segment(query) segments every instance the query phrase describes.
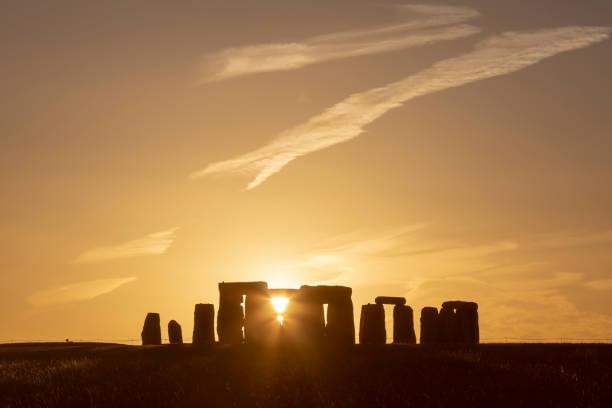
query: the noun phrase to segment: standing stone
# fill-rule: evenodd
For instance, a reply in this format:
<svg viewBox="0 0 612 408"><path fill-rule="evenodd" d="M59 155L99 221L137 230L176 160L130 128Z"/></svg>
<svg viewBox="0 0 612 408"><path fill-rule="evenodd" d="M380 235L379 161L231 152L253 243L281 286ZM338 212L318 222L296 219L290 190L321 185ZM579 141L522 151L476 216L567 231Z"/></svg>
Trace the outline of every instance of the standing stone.
<svg viewBox="0 0 612 408"><path fill-rule="evenodd" d="M477 310L472 309L468 308L459 308L456 314L459 322L460 334L460 339L462 343L473 344L479 344L479 338L478 315Z"/></svg>
<svg viewBox="0 0 612 408"><path fill-rule="evenodd" d="M282 327L281 340L283 344L293 345L299 343L300 332L300 325L299 321L302 313L301 309L303 307L298 295L294 296L287 306L284 313L284 319Z"/></svg>
<svg viewBox="0 0 612 408"><path fill-rule="evenodd" d="M217 320L217 330L220 342L226 344L240 344L244 341L243 332L243 328L245 325L245 311L242 306L243 296L249 297L249 295L267 293L267 282L222 282L218 284L220 296L219 309ZM251 319L253 324L249 324L251 333L258 331L255 322L257 318ZM254 302L250 301L252 313L259 309L257 306L253 307ZM258 314L254 313L253 317Z"/></svg>
<svg viewBox="0 0 612 408"><path fill-rule="evenodd" d="M352 288L344 286L322 285L314 286L302 285L299 291L301 296L307 298L311 301L323 304L330 304L343 299L349 298L352 294Z"/></svg>
<svg viewBox="0 0 612 408"><path fill-rule="evenodd" d="M386 344L385 314L383 304L368 304L362 306L360 322L359 340L361 344Z"/></svg>
<svg viewBox="0 0 612 408"><path fill-rule="evenodd" d="M235 345L243 343L243 331L244 317L242 305L242 294L238 293L225 292L221 291L220 296L219 308L217 320L217 330L220 343Z"/></svg>
<svg viewBox="0 0 612 408"><path fill-rule="evenodd" d="M405 305L407 300L403 297L385 296L379 296L375 298L375 303L377 304L400 305Z"/></svg>
<svg viewBox="0 0 612 408"><path fill-rule="evenodd" d="M168 329L169 343L172 344L183 344L182 328L178 322L174 320L171 320L168 324Z"/></svg>
<svg viewBox="0 0 612 408"><path fill-rule="evenodd" d="M405 343L416 344L416 338L414 329L413 314L412 307L400 304L396 304L393 309L393 343Z"/></svg>
<svg viewBox="0 0 612 408"><path fill-rule="evenodd" d="M315 345L319 344L323 341L325 332L325 324L324 307L312 290L302 288L294 296L288 305L284 315L283 330L283 337L289 344L306 345Z"/></svg>
<svg viewBox="0 0 612 408"><path fill-rule="evenodd" d="M330 344L339 345L351 345L355 343L355 332L352 300L351 300L350 296L328 304L326 334Z"/></svg>
<svg viewBox="0 0 612 408"><path fill-rule="evenodd" d="M439 331L438 336L438 341L442 343L453 343L460 342L460 333L458 321L456 317L455 310L449 307L445 307L443 306L440 310L438 317L438 327Z"/></svg>
<svg viewBox="0 0 612 408"><path fill-rule="evenodd" d="M424 307L421 312L420 325L420 344L433 344L439 342L439 331L438 312L435 307Z"/></svg>
<svg viewBox="0 0 612 408"><path fill-rule="evenodd" d="M314 345L319 344L324 340L325 327L324 306L320 302L304 301L296 302L295 306L290 309L287 319L294 327L294 337L297 342L306 345Z"/></svg>
<svg viewBox="0 0 612 408"><path fill-rule="evenodd" d="M456 343L479 344L478 304L474 302L458 301L448 301L443 303L443 310L448 310L449 315L452 313L454 320L452 324L452 334L449 340Z"/></svg>
<svg viewBox="0 0 612 408"><path fill-rule="evenodd" d="M245 341L247 344L268 345L273 345L279 337L280 324L277 319L277 315L271 302L266 288L265 290L256 290L246 294L245 305L245 321L244 325Z"/></svg>
<svg viewBox="0 0 612 408"><path fill-rule="evenodd" d="M283 330L289 333L293 332L297 341L315 344L325 340L331 344L340 345L355 344L355 329L351 296L352 288L343 286L329 286L325 285L313 286L303 285L291 301L287 311ZM327 315L327 326L325 322L324 304L328 304Z"/></svg>
<svg viewBox="0 0 612 408"><path fill-rule="evenodd" d="M209 345L213 344L215 340L214 333L214 304L195 304L194 315L193 344L197 346Z"/></svg>
<svg viewBox="0 0 612 408"><path fill-rule="evenodd" d="M161 334L160 315L157 313L148 313L145 319L141 335L143 345L161 345Z"/></svg>
<svg viewBox="0 0 612 408"><path fill-rule="evenodd" d="M325 312L323 303L313 302L307 302L306 304L305 313L303 321L303 330L304 338L308 344L318 345L324 340L325 334Z"/></svg>

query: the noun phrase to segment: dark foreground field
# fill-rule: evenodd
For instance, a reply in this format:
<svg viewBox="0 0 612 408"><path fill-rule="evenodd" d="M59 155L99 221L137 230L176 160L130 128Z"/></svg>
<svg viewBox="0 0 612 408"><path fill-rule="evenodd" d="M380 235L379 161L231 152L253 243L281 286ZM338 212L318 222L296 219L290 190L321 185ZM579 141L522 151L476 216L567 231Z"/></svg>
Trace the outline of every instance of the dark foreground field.
<svg viewBox="0 0 612 408"><path fill-rule="evenodd" d="M120 406L285 407L345 407L504 406L557 407L561 406L612 407L612 345L482 345L475 349L429 349L416 346L373 348L356 347L345 352L272 351L254 350L244 347L232 349L195 350L188 346L139 347L101 344L0 345L0 407L45 406Z"/></svg>

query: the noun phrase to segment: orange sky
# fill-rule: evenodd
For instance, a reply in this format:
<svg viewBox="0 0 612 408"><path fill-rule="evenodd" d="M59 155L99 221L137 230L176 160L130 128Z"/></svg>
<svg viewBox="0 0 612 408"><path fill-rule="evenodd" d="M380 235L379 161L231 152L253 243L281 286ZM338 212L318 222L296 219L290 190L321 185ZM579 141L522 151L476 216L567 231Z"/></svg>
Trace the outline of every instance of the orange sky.
<svg viewBox="0 0 612 408"><path fill-rule="evenodd" d="M194 302L218 302L217 281L268 280L272 285L337 284L353 286L356 310L379 294L405 296L416 311L452 298L479 302L482 338L612 339L612 161L610 73L612 69L612 6L607 0L518 2L514 1L428 2L423 6L399 2L337 1L331 2L137 1L88 4L78 1L43 2L24 0L3 3L0 19L0 144L0 210L2 255L0 259L0 340L138 339L145 312L159 311L163 322L178 319L189 339Z"/></svg>

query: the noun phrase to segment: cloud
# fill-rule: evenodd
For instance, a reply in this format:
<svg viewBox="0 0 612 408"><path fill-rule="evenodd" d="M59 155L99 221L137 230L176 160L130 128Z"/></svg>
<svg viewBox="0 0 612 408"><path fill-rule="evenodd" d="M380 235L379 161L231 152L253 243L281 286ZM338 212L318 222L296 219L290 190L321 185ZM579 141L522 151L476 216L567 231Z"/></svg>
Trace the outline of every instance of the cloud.
<svg viewBox="0 0 612 408"><path fill-rule="evenodd" d="M365 231L353 232L337 236L324 240L320 244L304 250L286 259L282 259L270 264L264 265L261 269L262 273L269 277L268 280L279 281L281 277L291 277L293 282L307 282L313 284L319 284L352 280L353 283L360 267L370 259L388 256L399 248L406 236L425 227L425 223L380 231Z"/></svg>
<svg viewBox="0 0 612 408"><path fill-rule="evenodd" d="M605 230L603 231L591 232L587 233L571 232L549 234L539 240L538 244L544 248L553 249L563 249L580 247L584 248L607 245L612 245L612 230Z"/></svg>
<svg viewBox="0 0 612 408"><path fill-rule="evenodd" d="M346 31L308 38L301 42L264 44L225 49L205 56L203 60L202 82L212 82L257 73L290 70L321 62L385 52L430 44L435 42L460 38L478 33L480 29L467 25L458 25L447 27L441 27L463 22L478 17L479 13L472 9L464 7L421 5L406 5L394 7L402 15L416 16L417 19L371 29Z"/></svg>
<svg viewBox="0 0 612 408"><path fill-rule="evenodd" d="M329 252L355 255L359 256L374 255L383 257L396 255L404 240L409 235L427 227L429 224L424 222L415 224L377 232L366 231L356 232L335 237L323 242L317 249Z"/></svg>
<svg viewBox="0 0 612 408"><path fill-rule="evenodd" d="M353 232L332 237L324 240L318 245L305 249L285 259L266 265L262 269L268 275L290 276L295 280L321 284L346 283L361 285L384 285L390 282L400 282L404 285L413 286L417 285L425 279L436 279L486 269L496 265L485 258L518 249L516 244L509 241L502 241L471 245L440 240L428 241L419 236L420 232L428 227L428 223L417 224L380 230L370 230ZM405 278L404 269L411 270L411 278ZM371 271L381 271L380 275ZM402 268L396 269L401 264Z"/></svg>
<svg viewBox="0 0 612 408"><path fill-rule="evenodd" d="M603 291L612 290L612 279L603 279L599 280L595 280L589 281L584 283L584 286L590 289L598 291Z"/></svg>
<svg viewBox="0 0 612 408"><path fill-rule="evenodd" d="M612 279L593 280L590 274L601 274L608 266L594 264L570 265L558 256L558 252L542 251L549 244L554 243L554 248L572 245L578 250L588 250L590 246L607 242L609 234L594 232L547 234L526 241L514 240L503 240L499 244L483 242L478 244L459 246L455 250L406 257L404 267L410 271L405 295L416 309L429 305L438 306L443 300L457 298L477 301L480 305L481 323L481 332L485 341L544 339L549 341L561 338L586 339L610 338L612 334L612 315L590 310L584 296L606 296L602 294L580 294L582 288L603 292L612 289Z"/></svg>
<svg viewBox="0 0 612 408"><path fill-rule="evenodd" d="M418 327L418 313L423 306L439 306L444 300L457 299L477 301L480 305L481 333L486 341L502 341L506 338L554 340L560 338L593 339L610 338L612 334L612 315L591 310L585 297L605 297L607 290L612 290L612 279L593 280L593 274L600 276L606 271L607 265L569 265L554 252L540 250L543 242L560 242L556 238L571 236L571 242L579 243L578 250L585 249L580 243L596 244L607 241L608 234L586 231L581 233L547 234L524 241L510 237L467 242L441 238L435 226L427 222L409 226L377 230L365 230L333 236L312 247L303 249L275 264L266 265L261 271L271 271L294 282L321 284L347 284L354 288L354 299L364 303L379 295L392 295L405 296L415 311L415 322Z"/></svg>
<svg viewBox="0 0 612 408"><path fill-rule="evenodd" d="M113 246L95 248L87 251L79 255L74 261L74 263L84 263L95 262L147 255L159 255L165 253L174 241L177 228L167 230L153 233L137 239Z"/></svg>
<svg viewBox="0 0 612 408"><path fill-rule="evenodd" d="M128 277L124 278L118 278L88 281L76 283L57 288L50 289L37 292L31 295L27 299L28 303L35 306L41 306L68 303L89 300L111 292L128 283L136 280L136 277Z"/></svg>
<svg viewBox="0 0 612 408"><path fill-rule="evenodd" d="M401 106L408 101L417 97L518 71L561 53L582 48L607 39L611 30L607 27L565 27L528 32L507 32L480 42L472 52L442 61L416 74L385 86L354 94L304 123L281 133L279 137L261 148L233 159L210 164L204 169L191 173L192 178L221 173L234 173L255 174L255 178L248 184L248 189L255 188L296 158L351 140L364 132L364 127L379 118L390 110Z"/></svg>

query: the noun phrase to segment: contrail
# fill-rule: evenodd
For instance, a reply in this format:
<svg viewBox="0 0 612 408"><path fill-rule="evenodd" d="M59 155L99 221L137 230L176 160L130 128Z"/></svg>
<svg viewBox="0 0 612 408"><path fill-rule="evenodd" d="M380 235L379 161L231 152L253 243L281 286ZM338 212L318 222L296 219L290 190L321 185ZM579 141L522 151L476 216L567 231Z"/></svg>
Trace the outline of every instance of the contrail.
<svg viewBox="0 0 612 408"><path fill-rule="evenodd" d="M304 123L283 132L277 138L261 148L230 160L218 162L191 174L192 178L219 173L238 173L255 174L255 178L248 184L248 189L255 188L296 158L355 138L363 132L363 128L390 110L420 96L521 70L558 54L582 48L609 38L611 27L571 27L525 32L507 32L480 42L473 51L463 55L438 62L431 67L413 75L381 87L354 94Z"/></svg>
<svg viewBox="0 0 612 408"><path fill-rule="evenodd" d="M422 5L406 5L394 7L401 13L418 18L396 24L369 29L346 31L308 38L300 42L261 44L227 49L212 53L203 58L201 82L213 82L256 73L290 70L325 61L385 52L424 45L440 41L456 39L478 33L480 29L467 25L447 26L460 23L478 17L479 13L473 9L461 7Z"/></svg>

